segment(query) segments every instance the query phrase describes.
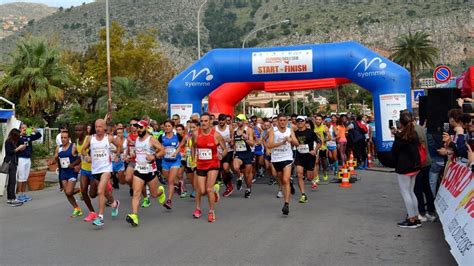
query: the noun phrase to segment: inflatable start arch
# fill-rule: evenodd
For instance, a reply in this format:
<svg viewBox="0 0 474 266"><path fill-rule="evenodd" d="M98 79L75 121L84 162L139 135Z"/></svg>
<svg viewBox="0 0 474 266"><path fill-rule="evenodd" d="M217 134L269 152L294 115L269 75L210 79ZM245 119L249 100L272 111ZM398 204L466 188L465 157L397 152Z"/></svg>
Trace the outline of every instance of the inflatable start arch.
<svg viewBox="0 0 474 266"><path fill-rule="evenodd" d="M209 103L210 109L213 113L232 113L233 106L254 89L261 89L274 92L317 88L322 81L334 84L353 82L370 91L373 96L374 104L373 108L376 121L376 145L378 153L390 151L393 141L389 128L389 120L397 120L401 109L411 109L410 76L406 69L381 56L356 42L342 42L338 43L282 47L235 49L215 49L208 53L170 81L168 89L168 102L170 115L177 113L184 119L188 119L192 112L202 113L201 101L204 97L211 94Z"/></svg>

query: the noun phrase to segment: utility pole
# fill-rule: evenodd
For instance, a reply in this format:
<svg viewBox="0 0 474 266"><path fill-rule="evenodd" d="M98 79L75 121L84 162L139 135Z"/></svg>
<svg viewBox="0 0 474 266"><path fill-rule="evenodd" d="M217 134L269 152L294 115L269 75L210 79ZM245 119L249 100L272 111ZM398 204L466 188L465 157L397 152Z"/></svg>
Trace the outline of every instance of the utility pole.
<svg viewBox="0 0 474 266"><path fill-rule="evenodd" d="M107 61L107 77L108 97L108 111L107 115L108 121L111 121L112 117L112 98L111 79L110 58L110 42L109 21L109 5L108 0L106 0L106 41Z"/></svg>

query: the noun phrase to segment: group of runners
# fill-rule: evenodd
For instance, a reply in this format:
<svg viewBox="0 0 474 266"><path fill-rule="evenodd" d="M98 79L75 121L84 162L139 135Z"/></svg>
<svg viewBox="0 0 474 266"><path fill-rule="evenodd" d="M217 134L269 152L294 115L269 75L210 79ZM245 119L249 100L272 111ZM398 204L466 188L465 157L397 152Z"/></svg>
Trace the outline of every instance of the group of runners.
<svg viewBox="0 0 474 266"><path fill-rule="evenodd" d="M328 173L331 167L337 173L339 159L337 150L338 146L346 141L345 126L339 127L337 122L319 115L312 117L296 116L288 117L283 114L269 118L260 118L253 116L249 121L243 113L233 117L223 114L218 115L217 119L212 115L205 113L200 116L196 114L184 125L180 123L179 116L174 115L172 120L166 120L160 129L155 121L151 121L146 116L143 120L132 119L126 130L122 124L111 126L102 119L96 120L92 127L82 124L75 126L76 143L71 142L69 130L61 130L61 145L57 147L54 157L49 163L59 162L59 177L66 196L73 208L72 217L82 216L83 212L77 203L74 194L79 193L88 209L88 214L83 220L101 228L104 224L104 213L106 206L112 207L111 217L118 217L120 201L113 196L113 187L118 188L119 184L130 186L131 210L125 220L133 226L139 225L138 211L143 197L141 207L145 208L151 206L150 198L156 199L158 203L167 209L172 209L172 202L175 191L181 197L195 197L195 209L192 215L197 219L202 215L202 197L208 195L208 222L216 221L215 207L220 198L220 184L226 186L222 196L228 197L234 193L234 181L237 191L245 188L244 197L249 199L253 193L252 184L267 173L270 177L269 185L278 183L279 187L277 198L283 198L282 214L289 215L290 194L296 194L292 176L296 177L301 196L298 202L303 203L309 202L305 189L305 179L310 180L312 189L317 189L320 181L319 170L323 170L323 181L328 181ZM90 199L98 197L98 212L94 207ZM192 188L192 193L188 194L186 187L186 177ZM76 188L76 181L80 181L80 188ZM342 162L346 152L342 150Z"/></svg>

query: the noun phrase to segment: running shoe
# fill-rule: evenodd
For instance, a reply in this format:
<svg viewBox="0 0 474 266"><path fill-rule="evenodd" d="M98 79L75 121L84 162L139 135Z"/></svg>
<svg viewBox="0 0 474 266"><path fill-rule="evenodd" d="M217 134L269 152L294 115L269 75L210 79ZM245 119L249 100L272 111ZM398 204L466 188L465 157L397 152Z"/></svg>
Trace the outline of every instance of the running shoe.
<svg viewBox="0 0 474 266"><path fill-rule="evenodd" d="M195 211L193 213L193 217L197 219L201 217L202 213L200 209L195 209Z"/></svg>
<svg viewBox="0 0 474 266"><path fill-rule="evenodd" d="M323 177L323 181L326 182L328 181L328 175L326 172Z"/></svg>
<svg viewBox="0 0 474 266"><path fill-rule="evenodd" d="M308 199L306 195L304 194L300 197L299 202L300 203L307 203L308 201Z"/></svg>
<svg viewBox="0 0 474 266"><path fill-rule="evenodd" d="M183 191L180 195L180 198L186 198L188 196L188 192L187 191Z"/></svg>
<svg viewBox="0 0 474 266"><path fill-rule="evenodd" d="M422 222L427 222L428 220L426 216L419 214L418 216L418 220L420 220Z"/></svg>
<svg viewBox="0 0 474 266"><path fill-rule="evenodd" d="M195 191L192 191L190 195L190 198L195 198Z"/></svg>
<svg viewBox="0 0 474 266"><path fill-rule="evenodd" d="M32 200L32 198L25 194L24 194L17 196L17 200L18 200L24 203Z"/></svg>
<svg viewBox="0 0 474 266"><path fill-rule="evenodd" d="M166 200L166 196L164 187L163 186L159 186L158 190L161 191L161 195L157 197L158 202L161 206L162 205L164 204Z"/></svg>
<svg viewBox="0 0 474 266"><path fill-rule="evenodd" d="M72 213L70 217L73 218L74 218L78 216L82 216L83 214L82 210L78 208L75 208Z"/></svg>
<svg viewBox="0 0 474 266"><path fill-rule="evenodd" d="M277 196L275 197L280 198L284 197L283 196L283 195L282 191L278 191Z"/></svg>
<svg viewBox="0 0 474 266"><path fill-rule="evenodd" d="M214 222L216 221L216 217L214 211L209 211L208 216L208 222Z"/></svg>
<svg viewBox="0 0 474 266"><path fill-rule="evenodd" d="M269 182L268 185L273 185L277 183L276 178L272 177L271 177Z"/></svg>
<svg viewBox="0 0 474 266"><path fill-rule="evenodd" d="M151 205L150 201L148 197L146 197L143 199L143 203L141 205L142 208L147 208Z"/></svg>
<svg viewBox="0 0 474 266"><path fill-rule="evenodd" d="M238 178L240 179L237 179L237 190L239 190L239 192L242 188L243 181L242 178Z"/></svg>
<svg viewBox="0 0 474 266"><path fill-rule="evenodd" d="M246 189L245 192L244 198L245 197L246 198L250 198L251 194L251 190L250 189Z"/></svg>
<svg viewBox="0 0 474 266"><path fill-rule="evenodd" d="M419 227L416 221L414 222L412 222L408 219L406 219L406 220L396 224L398 225L396 226L403 228L413 228L411 229L417 228ZM417 221L419 221L418 219ZM420 225L421 227L421 224Z"/></svg>
<svg viewBox="0 0 474 266"><path fill-rule="evenodd" d="M23 195L18 195L16 201L23 203L22 204L27 202L27 199L24 198Z"/></svg>
<svg viewBox="0 0 474 266"><path fill-rule="evenodd" d="M224 197L226 197L230 196L233 192L234 188L232 184L233 183L229 183L226 188L225 192L223 194Z"/></svg>
<svg viewBox="0 0 474 266"><path fill-rule="evenodd" d="M317 177L314 177L313 182L318 183L316 184L320 183L320 179L319 176L315 176Z"/></svg>
<svg viewBox="0 0 474 266"><path fill-rule="evenodd" d="M11 207L18 207L24 204L22 203L24 202L17 200L19 199L15 199L11 200L7 200L6 204Z"/></svg>
<svg viewBox="0 0 474 266"><path fill-rule="evenodd" d="M257 181L257 177L255 175L253 179L252 178L252 183L255 183Z"/></svg>
<svg viewBox="0 0 474 266"><path fill-rule="evenodd" d="M132 225L134 227L138 226L138 216L139 215L131 213L133 214L128 214L126 218L126 221Z"/></svg>
<svg viewBox="0 0 474 266"><path fill-rule="evenodd" d="M170 209L172 209L172 201L169 199L167 200L166 201L163 205L163 207L164 207L169 210Z"/></svg>
<svg viewBox="0 0 474 266"><path fill-rule="evenodd" d="M215 200L216 204L219 200L220 198L219 189L220 191L220 186L218 183L214 185L214 190L213 188Z"/></svg>
<svg viewBox="0 0 474 266"><path fill-rule="evenodd" d="M313 179L311 183L311 188L313 189L317 189L318 187L318 183L317 185L316 179Z"/></svg>
<svg viewBox="0 0 474 266"><path fill-rule="evenodd" d="M425 216L428 220L432 222L436 221L437 217L438 218L436 214L435 213L431 214L430 213L426 213Z"/></svg>
<svg viewBox="0 0 474 266"><path fill-rule="evenodd" d="M95 226L100 227L102 227L104 224L104 222L102 218L98 217L91 223Z"/></svg>
<svg viewBox="0 0 474 266"><path fill-rule="evenodd" d="M295 189L293 179L290 179L290 191L293 196L295 193Z"/></svg>
<svg viewBox="0 0 474 266"><path fill-rule="evenodd" d="M287 203L285 203L282 209L283 216L284 215L288 215L289 213L289 204Z"/></svg>
<svg viewBox="0 0 474 266"><path fill-rule="evenodd" d="M159 179L158 177L159 182L163 185L166 185L167 184L163 177L160 175Z"/></svg>
<svg viewBox="0 0 474 266"><path fill-rule="evenodd" d="M97 218L97 214L94 212L90 212L87 217L84 218L84 221L87 222L91 222Z"/></svg>
<svg viewBox="0 0 474 266"><path fill-rule="evenodd" d="M119 200L115 200L116 202L116 207L113 207L112 209L111 216L113 217L117 217L119 212L120 201Z"/></svg>

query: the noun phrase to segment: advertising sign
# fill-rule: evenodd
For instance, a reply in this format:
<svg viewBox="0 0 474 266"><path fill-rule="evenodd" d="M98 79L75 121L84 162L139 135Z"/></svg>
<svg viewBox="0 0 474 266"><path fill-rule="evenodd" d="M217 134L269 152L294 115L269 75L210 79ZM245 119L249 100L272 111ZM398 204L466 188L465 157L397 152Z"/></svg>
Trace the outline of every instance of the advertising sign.
<svg viewBox="0 0 474 266"><path fill-rule="evenodd" d="M189 120L192 114L193 110L193 105L191 104L171 104L170 107L171 110L170 111L171 116L178 114L180 117L180 123L184 123L188 120Z"/></svg>
<svg viewBox="0 0 474 266"><path fill-rule="evenodd" d="M407 98L406 94L381 94L380 97L380 110L381 118L382 140L383 142L388 141L394 141L394 137L391 132L389 127L391 124L396 125L396 121L398 121L401 110L407 109Z"/></svg>
<svg viewBox="0 0 474 266"><path fill-rule="evenodd" d="M313 72L313 53L311 49L307 50L283 51L261 52L252 52L252 74L274 74L297 73L308 73Z"/></svg>
<svg viewBox="0 0 474 266"><path fill-rule="evenodd" d="M447 168L435 200L435 204L437 212L441 221L446 240L450 246L452 255L456 260L459 265L472 265L474 259L474 175L472 171L462 163L451 162Z"/></svg>

